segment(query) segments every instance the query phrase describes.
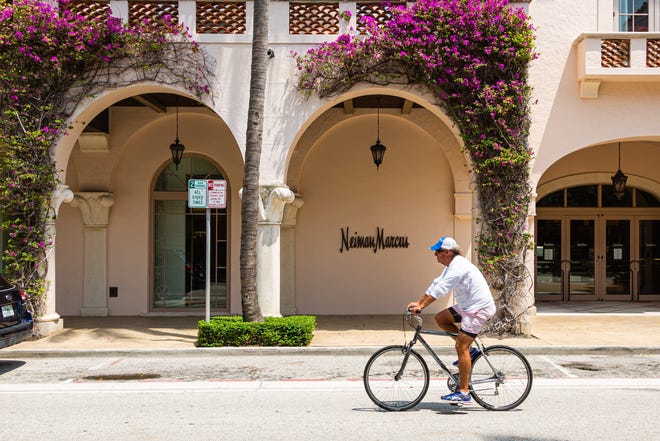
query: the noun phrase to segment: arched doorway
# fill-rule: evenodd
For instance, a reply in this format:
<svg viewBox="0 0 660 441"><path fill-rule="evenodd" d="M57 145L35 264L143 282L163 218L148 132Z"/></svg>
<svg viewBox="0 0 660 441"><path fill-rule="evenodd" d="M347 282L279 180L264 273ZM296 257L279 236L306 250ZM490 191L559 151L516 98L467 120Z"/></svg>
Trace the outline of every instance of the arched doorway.
<svg viewBox="0 0 660 441"><path fill-rule="evenodd" d="M639 188L627 188L623 197L617 197L611 185L594 184L567 187L548 194L537 201L535 294L537 300L655 301L660 300L660 198Z"/></svg>
<svg viewBox="0 0 660 441"><path fill-rule="evenodd" d="M154 183L152 194L153 226L153 250L152 283L150 310L155 311L201 311L205 306L206 267L206 208L189 208L187 201L187 184L189 179L225 179L223 173L209 161L196 157L183 158L177 169L172 162L159 174ZM211 307L214 312L225 312L229 311L228 296L228 228L228 207L224 209L211 209Z"/></svg>

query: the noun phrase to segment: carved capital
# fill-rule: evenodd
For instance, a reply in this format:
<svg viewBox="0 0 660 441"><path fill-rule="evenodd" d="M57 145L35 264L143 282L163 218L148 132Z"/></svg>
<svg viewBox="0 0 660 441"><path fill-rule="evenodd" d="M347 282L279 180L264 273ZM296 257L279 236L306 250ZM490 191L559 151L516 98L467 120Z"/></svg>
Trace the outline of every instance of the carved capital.
<svg viewBox="0 0 660 441"><path fill-rule="evenodd" d="M294 227L296 225L297 213L298 209L302 207L304 203L303 199L296 194L294 201L289 204L285 205L282 221L282 226Z"/></svg>
<svg viewBox="0 0 660 441"><path fill-rule="evenodd" d="M54 223L56 217L60 207L63 202L70 202L74 199L74 195L67 185L62 184L58 184L51 194L51 203L50 214L48 217L48 223L50 224Z"/></svg>
<svg viewBox="0 0 660 441"><path fill-rule="evenodd" d="M109 211L110 207L114 204L114 199L112 193L100 192L83 192L75 194L72 202L72 206L80 208L84 225L89 226L103 227L108 225Z"/></svg>
<svg viewBox="0 0 660 441"><path fill-rule="evenodd" d="M259 191L260 195L259 202L259 223L281 223L285 205L292 203L295 199L295 194L287 187L261 187Z"/></svg>

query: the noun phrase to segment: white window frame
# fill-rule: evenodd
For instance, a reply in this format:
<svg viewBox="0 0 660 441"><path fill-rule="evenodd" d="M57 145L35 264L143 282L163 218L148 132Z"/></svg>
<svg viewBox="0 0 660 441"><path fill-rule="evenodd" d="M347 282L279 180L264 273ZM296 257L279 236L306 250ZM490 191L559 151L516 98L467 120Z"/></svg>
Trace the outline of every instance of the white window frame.
<svg viewBox="0 0 660 441"><path fill-rule="evenodd" d="M648 16L648 32L660 32L660 0L648 0L649 5ZM615 32L634 32L632 31L624 31L620 29L619 24L620 13L619 12L619 0L613 0L614 13L613 16L614 20L613 24L613 28Z"/></svg>

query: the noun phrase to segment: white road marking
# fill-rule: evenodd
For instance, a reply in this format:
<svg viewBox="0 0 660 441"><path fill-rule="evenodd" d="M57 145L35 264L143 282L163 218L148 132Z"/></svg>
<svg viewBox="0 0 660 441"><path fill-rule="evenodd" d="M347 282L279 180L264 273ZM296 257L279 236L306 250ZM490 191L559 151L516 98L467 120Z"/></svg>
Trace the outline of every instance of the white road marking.
<svg viewBox="0 0 660 441"><path fill-rule="evenodd" d="M551 365L568 377L571 378L578 378L578 376L573 374L568 370L561 366L553 362L549 357L545 356L541 356L540 358L547 362L547 363Z"/></svg>

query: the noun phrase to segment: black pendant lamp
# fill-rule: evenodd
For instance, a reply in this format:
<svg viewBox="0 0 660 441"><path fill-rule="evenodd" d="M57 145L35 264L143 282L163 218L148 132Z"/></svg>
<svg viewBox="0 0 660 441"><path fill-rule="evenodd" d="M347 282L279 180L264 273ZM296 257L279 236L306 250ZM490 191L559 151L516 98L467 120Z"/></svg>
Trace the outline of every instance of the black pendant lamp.
<svg viewBox="0 0 660 441"><path fill-rule="evenodd" d="M614 189L614 193L617 198L620 199L624 196L625 192L625 188L628 177L621 171L621 164L620 166L621 158L621 144L619 141L618 148L618 169L614 176L611 177L612 182Z"/></svg>
<svg viewBox="0 0 660 441"><path fill-rule="evenodd" d="M378 170L380 164L382 163L386 148L380 141L379 136L379 120L380 106L379 104L380 100L378 97L377 102L377 140L375 144L370 147L374 164L375 164Z"/></svg>
<svg viewBox="0 0 660 441"><path fill-rule="evenodd" d="M178 170L178 166L182 160L184 149L185 151L185 146L180 143L178 134L179 118L179 114L178 99L177 97L176 118L176 138L174 143L170 144L170 148L172 156L172 160L175 165L176 170Z"/></svg>

